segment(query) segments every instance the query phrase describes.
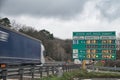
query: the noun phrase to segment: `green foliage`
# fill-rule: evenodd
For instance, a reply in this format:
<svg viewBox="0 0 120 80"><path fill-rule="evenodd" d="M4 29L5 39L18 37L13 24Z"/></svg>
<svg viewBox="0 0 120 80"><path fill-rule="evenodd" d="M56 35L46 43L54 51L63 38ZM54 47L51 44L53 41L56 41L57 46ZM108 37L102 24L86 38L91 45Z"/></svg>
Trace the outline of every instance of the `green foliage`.
<svg viewBox="0 0 120 80"><path fill-rule="evenodd" d="M2 19L5 23L9 25L10 24L10 20L7 18L2 18Z"/></svg>
<svg viewBox="0 0 120 80"><path fill-rule="evenodd" d="M103 65L105 64L100 61L99 61L94 65L97 66L105 66Z"/></svg>
<svg viewBox="0 0 120 80"><path fill-rule="evenodd" d="M73 80L73 78L77 78L81 79L88 78L120 78L120 74L114 73L109 73L95 72L88 72L85 70L76 70L72 72L65 72L62 77L58 77L54 75L47 77L45 77L39 80Z"/></svg>
<svg viewBox="0 0 120 80"><path fill-rule="evenodd" d="M5 25L3 26L11 27L11 25L9 24L11 24L9 19L7 18L3 18L1 19L0 20L0 24Z"/></svg>
<svg viewBox="0 0 120 80"><path fill-rule="evenodd" d="M45 35L43 36L47 38L45 39L52 39L50 40L54 39L53 33L52 35L49 31L48 31L44 29L39 32L40 33L43 35Z"/></svg>

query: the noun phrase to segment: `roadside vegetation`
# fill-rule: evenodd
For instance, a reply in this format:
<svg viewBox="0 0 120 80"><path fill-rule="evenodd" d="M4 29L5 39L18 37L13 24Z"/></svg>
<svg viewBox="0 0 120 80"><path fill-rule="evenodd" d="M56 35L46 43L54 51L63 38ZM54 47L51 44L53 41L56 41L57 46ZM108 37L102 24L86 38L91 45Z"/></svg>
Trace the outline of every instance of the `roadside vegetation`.
<svg viewBox="0 0 120 80"><path fill-rule="evenodd" d="M114 73L108 73L94 72L89 72L85 70L76 70L72 72L65 72L62 77L58 77L55 75L51 75L47 77L41 78L43 79L37 79L40 80L74 80L76 78L81 79L94 78L120 78L120 74Z"/></svg>

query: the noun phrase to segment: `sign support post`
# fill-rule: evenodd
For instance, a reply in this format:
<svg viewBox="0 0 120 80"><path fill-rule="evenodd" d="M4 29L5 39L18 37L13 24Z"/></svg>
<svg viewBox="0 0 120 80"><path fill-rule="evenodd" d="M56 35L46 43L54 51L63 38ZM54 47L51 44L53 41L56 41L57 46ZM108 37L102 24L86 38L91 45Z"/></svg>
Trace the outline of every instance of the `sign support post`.
<svg viewBox="0 0 120 80"><path fill-rule="evenodd" d="M82 69L86 69L86 60L83 60L82 63Z"/></svg>

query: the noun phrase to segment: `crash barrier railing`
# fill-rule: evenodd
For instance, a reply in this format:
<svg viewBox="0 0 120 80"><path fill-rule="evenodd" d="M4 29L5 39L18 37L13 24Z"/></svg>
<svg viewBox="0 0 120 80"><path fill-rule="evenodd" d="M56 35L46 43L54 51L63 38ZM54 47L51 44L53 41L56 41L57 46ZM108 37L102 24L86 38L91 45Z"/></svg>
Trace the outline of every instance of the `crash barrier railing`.
<svg viewBox="0 0 120 80"><path fill-rule="evenodd" d="M108 67L98 66L94 66L94 70L99 70L112 71L120 71L120 67L115 67L117 66L112 67ZM91 66L87 66L87 69L93 69L93 66L89 65Z"/></svg>
<svg viewBox="0 0 120 80"><path fill-rule="evenodd" d="M113 67L103 67L95 66L96 69L102 70L115 71L120 71L120 67L115 67L117 66Z"/></svg>
<svg viewBox="0 0 120 80"><path fill-rule="evenodd" d="M70 64L66 64L65 66L65 64L61 65L57 64L46 64L41 66L39 65L32 65L20 66L22 65L14 66L9 66L2 68L0 68L0 79L5 80L9 79L13 79L24 80L25 75L26 76L29 76L30 79L34 80L36 76L40 78L44 76L47 76L58 73L60 71L57 69L61 69L63 73L64 72L68 72L76 69L79 69L81 65Z"/></svg>

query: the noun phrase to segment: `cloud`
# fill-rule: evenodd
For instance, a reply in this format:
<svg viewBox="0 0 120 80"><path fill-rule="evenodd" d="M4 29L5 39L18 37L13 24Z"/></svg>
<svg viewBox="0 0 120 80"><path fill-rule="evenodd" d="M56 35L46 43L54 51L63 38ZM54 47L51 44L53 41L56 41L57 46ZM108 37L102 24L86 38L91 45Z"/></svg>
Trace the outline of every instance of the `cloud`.
<svg viewBox="0 0 120 80"><path fill-rule="evenodd" d="M77 31L77 32L84 31L116 31L118 34L120 30L120 20L119 9L120 9L118 4L120 4L120 3L117 3L112 0L89 0L85 2L83 1L84 3L81 8L78 4L77 6L79 6L79 8L75 7L76 6L71 5L73 3L74 4L76 3L77 4L77 0L75 0L71 1L69 0L70 2L71 4L67 4L66 4L68 0L61 0L57 2L61 4L54 3L58 0L56 0L53 2L46 2L48 0L45 0L45 3L44 1L41 2L41 6L43 7L44 6L46 8L42 8L41 10L41 12L40 14L34 13L34 11L38 11L37 10L33 10L33 12L33 13L27 11L25 12L17 13L19 14L13 13L12 15L6 14L8 15L4 14L5 17L5 15L12 20L13 19L19 23L22 24L26 24L27 26L31 26L39 30L44 29L48 30L49 31L54 34L55 37L58 37L62 39L66 39L68 38L72 39L72 32ZM45 6L47 6L48 3L53 5L51 6L49 6L48 10ZM65 13L61 13L65 10L67 12ZM51 12L48 11L54 12L50 14L47 14ZM72 12L70 14L70 10L74 12ZM66 8L64 9L65 6L66 5L67 5ZM35 15L38 16L40 17L35 17ZM63 18L66 17L67 19L67 20ZM54 5L54 7L56 8L52 9ZM52 0L50 1L54 1L55 0ZM33 6L32 6L33 8L35 7ZM62 10L63 7L64 10L63 10ZM26 9L28 9L27 7ZM119 11L117 11L118 9ZM48 13L46 13L47 11ZM80 0L78 1L79 2ZM73 2L74 1L76 2ZM55 12L57 13L54 13ZM44 13L46 14L43 14ZM14 14L16 15L13 15Z"/></svg>
<svg viewBox="0 0 120 80"><path fill-rule="evenodd" d="M101 12L103 16L109 20L110 21L111 21L120 17L120 0L100 0L98 4L96 6Z"/></svg>
<svg viewBox="0 0 120 80"><path fill-rule="evenodd" d="M0 11L1 13L1 9L4 3L4 0L0 0Z"/></svg>
<svg viewBox="0 0 120 80"><path fill-rule="evenodd" d="M3 14L15 16L22 15L29 15L35 17L57 17L65 19L70 18L76 15L82 11L84 5L87 0L5 0L5 2L2 7L1 11Z"/></svg>

